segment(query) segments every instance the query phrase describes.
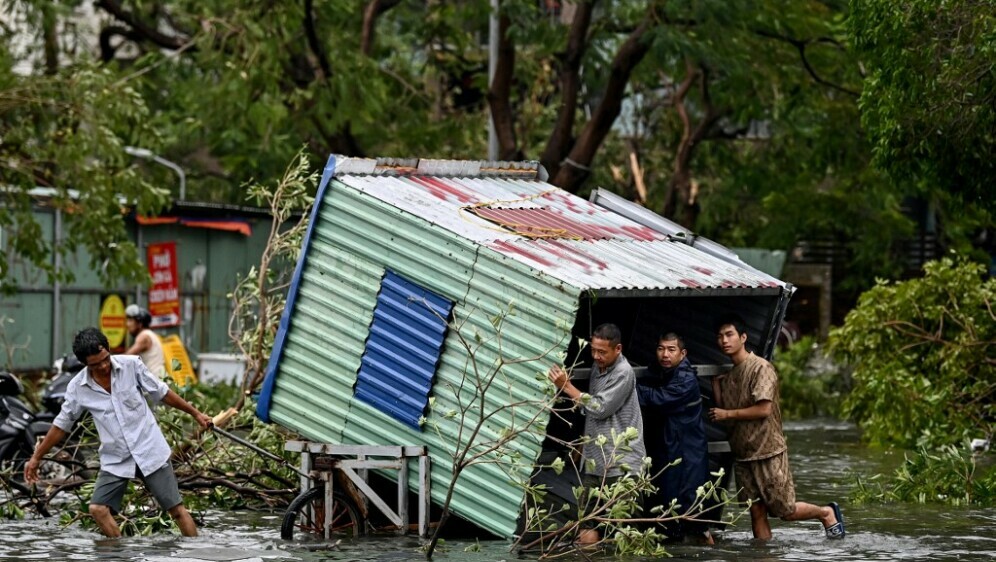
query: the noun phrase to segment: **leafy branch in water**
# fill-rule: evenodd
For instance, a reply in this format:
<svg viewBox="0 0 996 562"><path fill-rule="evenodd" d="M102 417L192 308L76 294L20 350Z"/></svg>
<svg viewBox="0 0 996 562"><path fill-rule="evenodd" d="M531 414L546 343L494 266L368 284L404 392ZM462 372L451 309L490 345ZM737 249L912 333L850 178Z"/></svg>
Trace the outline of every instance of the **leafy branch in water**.
<svg viewBox="0 0 996 562"><path fill-rule="evenodd" d="M992 442L996 424L996 316L993 306L996 301L996 279L984 277L984 266L964 260L946 259L926 264L923 278L897 283L881 282L862 296L858 306L847 315L845 324L831 333L830 351L853 367L854 389L844 402L845 413L860 424L868 440L916 449L892 476L876 475L858 480L857 500L971 503L990 505L996 500L996 467L981 470L970 448L957 445L975 437Z"/></svg>
<svg viewBox="0 0 996 562"><path fill-rule="evenodd" d="M981 464L979 454L973 453L966 442L965 446L946 445L936 450L921 448L914 455L906 455L904 462L891 476L878 474L865 478L855 475L856 487L851 499L857 503L888 503L895 502L930 503L945 503L958 506L967 506L971 505L990 506L996 505L996 467L990 462Z"/></svg>
<svg viewBox="0 0 996 562"><path fill-rule="evenodd" d="M635 428L628 428L625 432L612 434L611 439L603 436L595 440L605 458L610 460L597 485L588 490L581 486L574 486L572 502L555 496L545 484L531 484L527 486L525 532L514 544L521 551L539 551L541 559L560 556L579 548L575 542L583 528L601 527L599 542L584 548L610 548L618 555L662 557L668 555L664 545L669 536L662 532L668 525L683 521L695 521L702 524L730 525L745 512L728 513L721 522L716 516L724 507L733 504L733 498L721 484L724 474L722 469L711 475L715 480L706 482L696 490L696 497L690 505L679 505L676 499L665 505L644 507L644 499L657 491L652 481L660 475L651 473L650 458L644 458L641 468L631 467L628 476L618 479L609 479L606 474L610 467L617 466L639 434ZM573 470L573 482L584 482L582 467L574 461L580 456L568 453L566 462L561 455L544 467L565 478L564 470L569 465ZM569 451L578 450L591 440L586 436L570 444ZM680 463L679 459L664 467L661 471L672 469Z"/></svg>
<svg viewBox="0 0 996 562"><path fill-rule="evenodd" d="M173 466L185 504L197 518L206 509L269 509L285 506L297 492L298 478L290 469L247 452L244 448L212 433L200 434L190 416L173 408L158 406L155 413L167 441L174 445ZM32 491L14 486L10 474L4 474L3 482L10 482L0 506L0 515L22 518L27 510L47 516L56 514L64 524L78 523L85 529L96 530L96 525L87 511L94 484L91 474L77 472L62 480L46 482ZM178 533L171 518L160 510L144 486L131 486L126 493L118 519L123 535L146 535L171 529ZM286 438L278 427L258 422L250 408L246 408L228 422L227 429L276 454L281 454ZM239 387L226 385L208 386L187 385L173 390L205 412L224 411L240 392ZM99 441L90 420L85 420L78 435L79 449L89 461L95 461ZM70 495L74 501L55 501Z"/></svg>

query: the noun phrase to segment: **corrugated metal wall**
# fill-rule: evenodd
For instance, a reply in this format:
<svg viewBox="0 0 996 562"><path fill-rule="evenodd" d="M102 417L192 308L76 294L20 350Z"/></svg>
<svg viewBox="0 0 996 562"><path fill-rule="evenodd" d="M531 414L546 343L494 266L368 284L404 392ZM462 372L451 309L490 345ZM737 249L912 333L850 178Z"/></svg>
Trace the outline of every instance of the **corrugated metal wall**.
<svg viewBox="0 0 996 562"><path fill-rule="evenodd" d="M181 299L190 298L192 314L183 329L192 360L200 352L232 350L228 330L231 304L227 296L234 288L238 278L258 263L268 235L268 228L260 228L261 223L254 220L257 226L250 237L235 233L172 225L142 226L142 244L176 240ZM80 249L65 259L62 267L72 269L76 278L73 284L61 286L61 301L58 334L54 333L54 301L53 288L40 270L24 263L8 264L19 288L18 294L0 296L0 314L15 321L6 326L8 342L29 343L27 351L14 354L14 369L36 369L50 366L54 358L71 352L71 338L80 328L98 324L102 294L115 293L123 295L128 303L135 302L136 286L104 287L90 266L88 253ZM209 267L203 291L191 291L186 275L199 261ZM51 241L54 236L54 213L49 209L39 208L32 214L41 226L43 235ZM179 333L178 327L156 331L162 335ZM130 225L132 240L137 240L136 224ZM147 306L146 293L143 289L141 304ZM54 336L58 336L58 349L53 349Z"/></svg>
<svg viewBox="0 0 996 562"><path fill-rule="evenodd" d="M426 410L430 391L448 328L448 319L454 303L414 284L388 270L383 278L355 389L356 396L363 401L391 414L395 418L415 428L419 428L421 419Z"/></svg>
<svg viewBox="0 0 996 562"><path fill-rule="evenodd" d="M518 426L539 412L535 402L544 398L544 384L535 377L561 358L576 312L579 290L462 238L334 180L322 199L276 376L269 413L270 419L312 439L336 443L428 445L432 460L432 497L438 504L444 500L460 429L459 419L448 416L471 400L473 363L460 338L473 348L478 370L487 373L502 356L506 363L487 396L487 411L522 402L486 422L477 443L498 439L508 427ZM433 387L435 403L421 432L354 397L354 387L382 277L387 268L454 302L453 323L462 327L448 332ZM496 534L508 537L513 533L523 492L509 480L527 480L543 439L546 419L532 434L519 437L510 444L521 456L520 464L484 464L465 471L451 506L458 514ZM492 321L511 307L515 310L501 329L502 339L497 339Z"/></svg>

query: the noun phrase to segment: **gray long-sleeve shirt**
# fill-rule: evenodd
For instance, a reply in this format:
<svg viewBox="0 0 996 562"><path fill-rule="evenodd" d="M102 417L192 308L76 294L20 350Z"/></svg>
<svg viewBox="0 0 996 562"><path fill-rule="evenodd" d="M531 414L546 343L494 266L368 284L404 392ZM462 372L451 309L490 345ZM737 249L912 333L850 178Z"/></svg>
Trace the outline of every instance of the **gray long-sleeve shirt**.
<svg viewBox="0 0 996 562"><path fill-rule="evenodd" d="M634 371L624 356L620 355L603 373L597 367L593 369L589 389L590 399L582 408L585 418L585 435L590 437L583 450L583 471L594 476L619 476L623 474L622 465L627 465L630 471L638 472L645 454L642 417L636 389L636 381ZM615 447L612 435L612 429L620 436L631 426L638 431L639 436L628 444L629 450ZM597 436L604 436L608 440L602 447L596 443ZM594 471L588 463L589 459L594 461Z"/></svg>

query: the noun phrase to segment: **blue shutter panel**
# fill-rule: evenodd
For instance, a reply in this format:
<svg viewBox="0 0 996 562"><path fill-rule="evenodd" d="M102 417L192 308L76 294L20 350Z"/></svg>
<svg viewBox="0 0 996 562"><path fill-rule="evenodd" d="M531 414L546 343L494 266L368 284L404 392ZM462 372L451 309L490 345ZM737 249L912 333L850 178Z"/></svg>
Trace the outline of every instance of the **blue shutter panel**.
<svg viewBox="0 0 996 562"><path fill-rule="evenodd" d="M447 323L453 302L415 284L388 270L383 279L375 308L369 335L361 362L355 393L356 397L412 427L419 428L419 419L425 411L432 382L447 331Z"/></svg>

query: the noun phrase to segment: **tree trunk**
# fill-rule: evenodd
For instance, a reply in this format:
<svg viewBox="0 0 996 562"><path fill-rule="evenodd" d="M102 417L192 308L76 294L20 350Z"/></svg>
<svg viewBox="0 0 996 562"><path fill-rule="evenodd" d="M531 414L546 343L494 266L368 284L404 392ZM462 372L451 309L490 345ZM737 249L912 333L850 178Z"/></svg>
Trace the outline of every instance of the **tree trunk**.
<svg viewBox="0 0 996 562"><path fill-rule="evenodd" d="M708 87L709 74L704 66L697 67L686 61L687 75L675 95L673 102L682 122L683 128L682 136L675 156L674 171L666 189L662 215L678 222L687 229L694 230L700 210L698 202L697 191L694 186L691 164L697 146L703 141L722 115L712 103ZM702 104L705 114L697 125L693 126L685 104L689 90L696 81L702 94Z"/></svg>
<svg viewBox="0 0 996 562"><path fill-rule="evenodd" d="M521 160L524 156L517 146L515 127L515 122L510 101L512 84L514 79L515 53L515 46L508 32L510 21L506 15L501 15L499 19L499 33L498 56L496 63L495 74L488 93L487 98L498 141L498 159L503 160Z"/></svg>
<svg viewBox="0 0 996 562"><path fill-rule="evenodd" d="M620 48L613 61L607 86L603 98L564 161L564 166L560 167L552 183L572 193L576 193L590 173L590 166L597 151L609 132L621 109L621 105L629 79L633 70L643 59L649 50L650 44L648 32L654 28L659 21L652 6L643 21L631 34Z"/></svg>
<svg viewBox="0 0 996 562"><path fill-rule="evenodd" d="M558 174L563 159L570 150L580 88L580 66L587 43L587 35L591 20L594 6L597 0L592 0L587 2L581 2L577 5L569 33L566 50L563 57L560 76L561 102L556 123L550 138L540 160L552 178Z"/></svg>
<svg viewBox="0 0 996 562"><path fill-rule="evenodd" d="M43 32L45 63L45 74L49 75L53 75L57 73L59 68L58 20L56 16L54 8L47 3L42 3Z"/></svg>
<svg viewBox="0 0 996 562"><path fill-rule="evenodd" d="M363 25L361 35L361 53L367 57L371 54L373 47L376 29L376 19L383 13L400 3L400 0L371 0L367 5L364 11Z"/></svg>

